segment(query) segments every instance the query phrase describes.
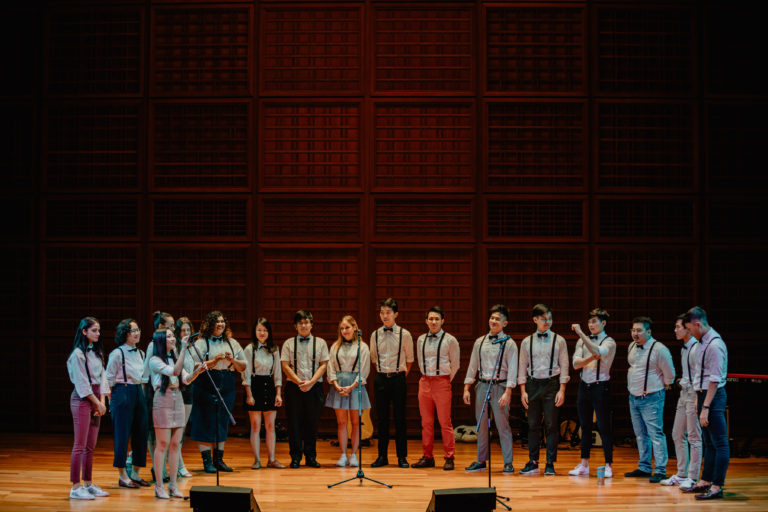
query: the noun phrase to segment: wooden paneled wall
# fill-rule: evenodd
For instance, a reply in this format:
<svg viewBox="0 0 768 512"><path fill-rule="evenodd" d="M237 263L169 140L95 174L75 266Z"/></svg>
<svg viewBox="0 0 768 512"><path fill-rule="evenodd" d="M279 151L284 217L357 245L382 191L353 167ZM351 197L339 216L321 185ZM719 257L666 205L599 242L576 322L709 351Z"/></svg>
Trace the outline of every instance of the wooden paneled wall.
<svg viewBox="0 0 768 512"><path fill-rule="evenodd" d="M108 348L120 318L136 317L148 339L153 309L200 321L209 309L223 309L243 343L256 316L271 318L279 340L292 336L292 312L301 307L314 312L316 334L333 341L340 316L353 313L367 334L378 324L377 301L390 295L400 300L400 323L416 335L425 331L424 311L436 302L446 309L446 328L461 340L463 367L455 383L454 423L472 423L471 410L460 403L459 391L474 338L487 330L487 307L500 301L511 308L510 331L518 341L533 330L530 307L542 301L554 307L555 330L575 345L569 323L586 321L586 312L597 304L612 312L609 330L621 344L614 377L616 431L631 433L625 397L626 350L632 316L646 313L656 320L654 334L674 348L673 318L693 304L703 304L729 344L732 371L765 372L766 361L759 329L768 254L762 199L768 183L762 150L768 93L758 65L765 61L762 18L751 2L661 2L309 1L55 0L2 7L8 28L0 37L4 77L0 84L3 239L0 314L8 327L1 373L3 429L58 431L71 430L67 398L71 388L64 366L78 319L88 314L99 317ZM415 371L410 377L409 419L412 434L419 432ZM562 416L575 418L575 378ZM333 416L326 410L322 431L334 432ZM238 404L239 431L246 431L245 416Z"/></svg>

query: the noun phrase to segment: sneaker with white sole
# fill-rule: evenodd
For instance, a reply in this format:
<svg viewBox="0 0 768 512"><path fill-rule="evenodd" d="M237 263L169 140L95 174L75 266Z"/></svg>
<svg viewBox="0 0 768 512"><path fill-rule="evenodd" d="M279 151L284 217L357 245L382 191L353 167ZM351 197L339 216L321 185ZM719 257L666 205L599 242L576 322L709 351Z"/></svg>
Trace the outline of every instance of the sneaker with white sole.
<svg viewBox="0 0 768 512"><path fill-rule="evenodd" d="M612 478L613 474L612 475L612 470L610 466L606 466L604 472L604 477L607 478Z"/></svg>
<svg viewBox="0 0 768 512"><path fill-rule="evenodd" d="M573 469L568 472L569 475L574 476L589 476L589 466L585 466L581 464L579 464Z"/></svg>
<svg viewBox="0 0 768 512"><path fill-rule="evenodd" d="M358 467L359 465L358 460L356 454L352 454L349 458L349 466L352 467Z"/></svg>
<svg viewBox="0 0 768 512"><path fill-rule="evenodd" d="M105 497L110 496L108 492L102 490L101 488L94 484L90 484L89 486L85 487L85 488L89 493L95 497Z"/></svg>
<svg viewBox="0 0 768 512"><path fill-rule="evenodd" d="M681 479L679 484L678 486L681 491L686 490L691 488L695 485L695 481L691 479L686 477L686 478Z"/></svg>
<svg viewBox="0 0 768 512"><path fill-rule="evenodd" d="M678 486L680 483L682 479L675 474L669 478L662 480L661 480L660 484L664 486Z"/></svg>
<svg viewBox="0 0 768 512"><path fill-rule="evenodd" d="M537 462L529 461L524 467L524 468L519 471L519 474L527 475L532 474L540 474L539 466Z"/></svg>
<svg viewBox="0 0 768 512"><path fill-rule="evenodd" d="M346 467L348 463L348 459L346 454L342 454L340 458L338 460L336 464L336 466L342 467Z"/></svg>
<svg viewBox="0 0 768 512"><path fill-rule="evenodd" d="M84 487L79 487L71 490L69 495L70 499L89 500L93 500L96 498L92 494L87 491Z"/></svg>

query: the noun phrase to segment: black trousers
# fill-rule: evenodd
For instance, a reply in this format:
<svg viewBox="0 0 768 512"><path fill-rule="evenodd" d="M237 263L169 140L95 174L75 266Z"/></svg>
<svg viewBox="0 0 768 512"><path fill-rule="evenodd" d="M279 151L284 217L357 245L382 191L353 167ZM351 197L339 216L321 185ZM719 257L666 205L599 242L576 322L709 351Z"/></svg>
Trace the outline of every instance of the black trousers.
<svg viewBox="0 0 768 512"><path fill-rule="evenodd" d="M394 417L396 438L396 451L398 459L407 457L407 443L405 414L406 400L406 377L404 372L390 378L383 374L377 374L374 382L378 435L378 453L379 457L387 458L388 446L390 437L389 432L390 410L391 404Z"/></svg>
<svg viewBox="0 0 768 512"><path fill-rule="evenodd" d="M589 460L592 441L593 421L593 410L597 420L598 430L601 437L605 460L606 464L612 464L612 456L613 452L610 419L610 397L609 382L601 382L589 384L581 381L579 385L577 400L577 410L580 424L582 429L581 446L581 458Z"/></svg>
<svg viewBox="0 0 768 512"><path fill-rule="evenodd" d="M542 415L546 429L546 461L553 463L557 460L557 445L559 441L559 426L558 422L559 410L555 405L555 398L560 386L558 375L548 379L538 379L528 378L526 385L529 403L528 412L528 437L529 457L531 461L539 461L539 446L542 430Z"/></svg>
<svg viewBox="0 0 768 512"><path fill-rule="evenodd" d="M320 416L323 408L324 400L323 386L321 382L317 382L312 388L305 392L301 391L298 385L289 380L285 385L285 401L289 435L289 451L291 460L301 460L303 454L306 460L315 459L317 455L316 448L316 442Z"/></svg>
<svg viewBox="0 0 768 512"><path fill-rule="evenodd" d="M129 440L132 448L132 465L138 467L146 467L148 429L147 410L143 392L140 384L123 384L117 383L112 390L110 405L111 415L113 423L114 451L113 466L117 468L124 468L126 465L127 451Z"/></svg>

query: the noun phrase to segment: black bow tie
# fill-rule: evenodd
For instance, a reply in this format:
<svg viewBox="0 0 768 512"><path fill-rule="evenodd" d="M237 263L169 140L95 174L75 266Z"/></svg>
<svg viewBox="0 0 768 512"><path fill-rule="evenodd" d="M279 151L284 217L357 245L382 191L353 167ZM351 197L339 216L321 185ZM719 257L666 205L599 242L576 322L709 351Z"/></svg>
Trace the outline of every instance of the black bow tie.
<svg viewBox="0 0 768 512"><path fill-rule="evenodd" d="M430 333L429 335L428 333L428 338L436 338L438 337L437 334L434 334Z"/></svg>
<svg viewBox="0 0 768 512"><path fill-rule="evenodd" d="M307 342L309 342L311 337L305 337L299 336L299 337L298 341L302 343Z"/></svg>
<svg viewBox="0 0 768 512"><path fill-rule="evenodd" d="M223 336L214 336L209 339L214 342L220 342L223 340Z"/></svg>
<svg viewBox="0 0 768 512"><path fill-rule="evenodd" d="M385 327L383 328L384 332L393 332L393 327Z"/></svg>
<svg viewBox="0 0 768 512"><path fill-rule="evenodd" d="M537 334L540 339L542 338L546 338L548 335L548 333L543 333L539 332Z"/></svg>
<svg viewBox="0 0 768 512"><path fill-rule="evenodd" d="M266 344L260 344L258 348L260 349L264 349L264 350L268 351L269 349Z"/></svg>
<svg viewBox="0 0 768 512"><path fill-rule="evenodd" d="M131 349L128 349L128 352L135 352L139 350L137 349L139 348L135 347Z"/></svg>
<svg viewBox="0 0 768 512"><path fill-rule="evenodd" d="M495 335L489 335L489 340L494 341L492 340L496 340L498 339L498 335L493 334Z"/></svg>
<svg viewBox="0 0 768 512"><path fill-rule="evenodd" d="M597 340L599 336L600 335L590 335L590 338L593 340Z"/></svg>
<svg viewBox="0 0 768 512"><path fill-rule="evenodd" d="M88 346L87 349L87 351L85 352L92 351L94 350L94 347L93 346Z"/></svg>
<svg viewBox="0 0 768 512"><path fill-rule="evenodd" d="M351 344L352 343L357 340L352 339L352 340L343 339L343 343Z"/></svg>

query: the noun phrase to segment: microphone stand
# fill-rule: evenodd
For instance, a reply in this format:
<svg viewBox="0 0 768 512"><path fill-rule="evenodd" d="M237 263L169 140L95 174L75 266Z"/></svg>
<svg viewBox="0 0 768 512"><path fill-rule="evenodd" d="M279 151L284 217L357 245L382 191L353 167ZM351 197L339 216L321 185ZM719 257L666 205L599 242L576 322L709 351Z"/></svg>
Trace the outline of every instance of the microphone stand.
<svg viewBox="0 0 768 512"><path fill-rule="evenodd" d="M498 376L500 368L502 350L498 350L492 374L485 396L476 427L476 431L479 431L481 425L483 412L487 410L488 447L487 459L488 463L488 487L495 490L491 483L491 435L491 426L492 410L489 405L494 377ZM509 497L496 494L495 500L509 511L511 508L501 500L510 501ZM504 348L505 344L509 337L508 335L495 343L502 343L502 349Z"/></svg>
<svg viewBox="0 0 768 512"><path fill-rule="evenodd" d="M358 425L358 470L355 476L332 484L327 485L330 488L359 478L361 487L364 479L389 488L394 487L390 484L384 483L368 477L366 477L362 469L362 392L362 380L361 373L362 367L361 354L362 332L359 328L357 331L357 350L358 370L357 381L358 385L356 391L358 395L358 414L359 418Z"/></svg>
<svg viewBox="0 0 768 512"><path fill-rule="evenodd" d="M220 414L220 408L222 404L229 417L230 422L233 426L236 425L235 419L225 403L218 387L215 382L205 361L194 343L189 343L187 346L193 348L197 356L204 368L204 372L206 373L217 396L216 405L216 417L214 437L215 437L215 450L218 450L218 418ZM216 486L219 487L219 473L220 473L218 465L215 465L216 469ZM190 336L190 342L200 335L199 334Z"/></svg>

